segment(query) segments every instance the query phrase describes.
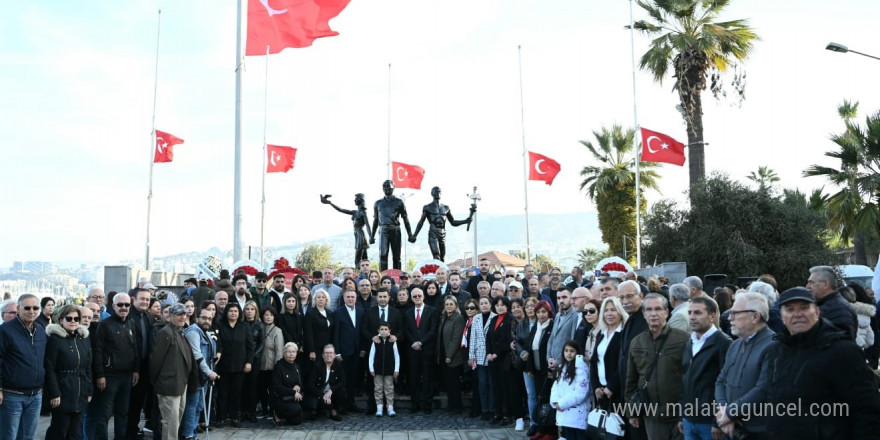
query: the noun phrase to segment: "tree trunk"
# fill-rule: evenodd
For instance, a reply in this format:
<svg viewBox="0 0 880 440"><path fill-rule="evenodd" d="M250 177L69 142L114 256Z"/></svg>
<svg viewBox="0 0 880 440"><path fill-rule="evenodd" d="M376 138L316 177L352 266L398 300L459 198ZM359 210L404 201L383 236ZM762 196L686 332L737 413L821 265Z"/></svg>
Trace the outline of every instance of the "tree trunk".
<svg viewBox="0 0 880 440"><path fill-rule="evenodd" d="M679 88L681 103L688 116L687 121L689 181L691 190L699 182L705 179L705 153L703 139L702 104L701 93L705 83L704 75L699 69L689 69L685 75L686 81L681 81Z"/></svg>
<svg viewBox="0 0 880 440"><path fill-rule="evenodd" d="M866 242L865 237L863 232L858 232L853 239L854 257L853 264L860 265L868 265L867 256L865 242Z"/></svg>

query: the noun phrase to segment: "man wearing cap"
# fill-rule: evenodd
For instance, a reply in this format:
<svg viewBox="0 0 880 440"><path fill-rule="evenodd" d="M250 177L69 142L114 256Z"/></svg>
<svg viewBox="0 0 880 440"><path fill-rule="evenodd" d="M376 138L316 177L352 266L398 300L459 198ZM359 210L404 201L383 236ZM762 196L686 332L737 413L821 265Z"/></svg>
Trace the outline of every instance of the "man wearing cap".
<svg viewBox="0 0 880 440"><path fill-rule="evenodd" d="M410 284L410 277L408 273L406 272L401 272L399 276L399 281L398 283L399 289L407 289L408 291Z"/></svg>
<svg viewBox="0 0 880 440"><path fill-rule="evenodd" d="M845 331L851 339L855 338L858 326L857 317L850 307L848 303L837 291L838 286L836 275L830 266L815 266L810 269L810 275L807 282L806 288L814 294L817 306L821 309L822 317L838 328Z"/></svg>
<svg viewBox="0 0 880 440"><path fill-rule="evenodd" d="M523 300L523 288L522 284L518 281L511 281L507 286L507 295L508 299L512 301L518 299Z"/></svg>
<svg viewBox="0 0 880 440"><path fill-rule="evenodd" d="M162 418L162 440L177 440L179 427L185 408L185 395L187 390L194 392L198 384L192 350L184 335L184 328L187 322L186 308L183 304L175 303L169 309L170 315L169 322L158 333L149 362L150 381L157 396L158 405Z"/></svg>
<svg viewBox="0 0 880 440"><path fill-rule="evenodd" d="M820 317L821 312L813 292L805 288L797 287L783 292L778 301L785 330L776 336L776 343L769 348L769 372L768 401L773 408L797 408L797 411L782 411L772 414L768 421L768 437L784 439L876 439L880 430L880 400L874 375L866 365L863 353L850 336Z"/></svg>

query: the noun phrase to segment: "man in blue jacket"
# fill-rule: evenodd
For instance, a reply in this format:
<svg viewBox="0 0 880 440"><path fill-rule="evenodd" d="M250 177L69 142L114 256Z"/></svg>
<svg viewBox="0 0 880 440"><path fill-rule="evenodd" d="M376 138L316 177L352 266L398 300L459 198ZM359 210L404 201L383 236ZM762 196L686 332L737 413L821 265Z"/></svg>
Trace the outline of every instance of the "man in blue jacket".
<svg viewBox="0 0 880 440"><path fill-rule="evenodd" d="M39 298L31 294L22 294L18 300L18 314L16 318L0 326L0 440L34 440L42 401L41 391L45 377L44 360L47 341L44 328L35 321L40 312Z"/></svg>

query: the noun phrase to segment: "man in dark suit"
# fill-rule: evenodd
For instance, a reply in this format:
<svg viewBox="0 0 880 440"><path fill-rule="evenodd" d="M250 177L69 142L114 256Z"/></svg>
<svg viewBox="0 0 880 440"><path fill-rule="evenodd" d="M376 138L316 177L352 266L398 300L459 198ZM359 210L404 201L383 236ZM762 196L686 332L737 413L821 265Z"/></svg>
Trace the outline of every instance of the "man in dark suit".
<svg viewBox="0 0 880 440"><path fill-rule="evenodd" d="M424 407L425 414L430 414L432 410L432 389L434 381L432 374L435 350L439 312L434 308L424 303L424 292L416 287L411 293L412 300L414 307L404 314L404 325L408 347L409 361L409 378L411 386L412 412L416 413Z"/></svg>
<svg viewBox="0 0 880 440"><path fill-rule="evenodd" d="M398 347L402 346L401 341L401 334L403 330L403 323L401 313L396 308L389 305L390 297L388 290L384 288L380 288L376 296L377 305L370 308L365 314L365 323L361 328L361 334L362 350L367 353L372 343L379 343L378 329L380 322L387 322L390 328L391 332L390 342L398 342ZM367 416L376 413L376 404L374 399L367 399L368 403L366 412ZM373 377L370 375L366 375L366 388L369 396L369 391L373 389Z"/></svg>
<svg viewBox="0 0 880 440"><path fill-rule="evenodd" d="M354 401L356 393L356 385L362 376L363 370L361 366L365 354L364 345L361 341L361 329L364 324L365 311L356 306L356 292L348 291L343 296L344 306L335 310L334 344L337 358L342 359L342 367L345 371L347 394L346 409L352 411L358 410Z"/></svg>

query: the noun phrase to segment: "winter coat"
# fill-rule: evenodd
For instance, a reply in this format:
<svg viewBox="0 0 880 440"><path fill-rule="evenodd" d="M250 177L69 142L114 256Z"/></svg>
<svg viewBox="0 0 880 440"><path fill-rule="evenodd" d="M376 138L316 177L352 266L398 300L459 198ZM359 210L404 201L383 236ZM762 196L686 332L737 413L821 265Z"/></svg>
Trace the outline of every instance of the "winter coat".
<svg viewBox="0 0 880 440"><path fill-rule="evenodd" d="M192 394L198 385L198 368L194 360L192 349L183 334L184 328L179 329L169 323L162 328L157 335L154 347L149 359L149 366L150 382L153 386L153 390L157 395L174 396L181 396L187 391Z"/></svg>
<svg viewBox="0 0 880 440"><path fill-rule="evenodd" d="M217 370L220 374L234 372L238 373L243 372L246 363L252 363L254 358L254 342L252 338L250 326L241 321L237 322L233 329L226 320L222 320L216 330L217 340L217 350L220 355L220 359L217 365Z"/></svg>
<svg viewBox="0 0 880 440"><path fill-rule="evenodd" d="M874 345L875 337L874 331L871 327L871 318L876 314L876 306L874 305L860 302L850 303L850 308L856 313L858 326L855 343L864 350Z"/></svg>
<svg viewBox="0 0 880 440"><path fill-rule="evenodd" d="M553 384L550 397L550 403L553 407L560 406L556 413L556 421L558 426L585 430L586 426L587 415L591 409L589 375L589 368L582 355L578 355L575 359L575 378L570 382L564 377L568 366L564 366L557 379Z"/></svg>
<svg viewBox="0 0 880 440"><path fill-rule="evenodd" d="M486 361L486 336L490 323L494 320L495 314L490 312L488 319L484 323L482 313L479 313L473 317L473 321L471 327L471 332L469 344L469 359L474 359L479 366L488 366L488 361Z"/></svg>
<svg viewBox="0 0 880 440"><path fill-rule="evenodd" d="M261 364L262 354L264 348L265 338L265 331L264 324L258 318L254 321L250 322L246 321L243 322L248 325L254 345L253 359L251 363L255 371L257 366Z"/></svg>
<svg viewBox="0 0 880 440"><path fill-rule="evenodd" d="M437 344L438 350L437 355L439 365L445 365L449 367L458 367L464 364L466 356L466 351L460 347L465 324L465 320L460 313L455 313L449 318L444 311L440 316L439 325L437 335ZM447 364L444 360L449 357L452 362Z"/></svg>
<svg viewBox="0 0 880 440"><path fill-rule="evenodd" d="M141 360L140 356L141 340L140 332L136 327L134 320L127 318L124 322L115 313L106 319L101 321L95 333L91 335L93 354L92 374L94 379L102 378L109 374L128 374L138 371Z"/></svg>
<svg viewBox="0 0 880 440"><path fill-rule="evenodd" d="M283 348L285 342L282 330L274 324L269 324L264 327L265 331L265 339L261 356L260 365L260 371L272 370L277 362L283 357Z"/></svg>
<svg viewBox="0 0 880 440"><path fill-rule="evenodd" d="M647 380L647 390L651 403L658 403L657 418L665 422L678 421L678 415L666 412L676 410L668 403L678 403L682 392L683 352L690 335L686 332L672 328L666 325L656 340L652 336L650 330L644 332L635 337L630 346L630 353L628 361L625 394L625 401L629 401L636 389L644 386ZM646 375L659 349L659 359L649 378ZM663 342L662 351L659 347Z"/></svg>
<svg viewBox="0 0 880 440"><path fill-rule="evenodd" d="M837 328L845 331L850 339L855 339L858 326L855 312L851 310L848 302L841 296L839 292L832 292L815 303L819 306L822 318L828 321Z"/></svg>
<svg viewBox="0 0 880 440"><path fill-rule="evenodd" d="M91 345L88 340L89 330L81 325L74 333L68 333L60 324L49 324L45 330L48 337L45 361L46 373L45 392L44 399L50 400L61 396L61 403L58 409L65 413L76 413L81 412L87 407L89 398L93 395L91 368L92 356Z"/></svg>
<svg viewBox="0 0 880 440"><path fill-rule="evenodd" d="M728 417L742 424L746 431L752 433L766 433L766 417L755 415L745 416L746 408L756 408L765 402L769 370L769 365L767 357L768 349L773 343L774 332L767 325L750 338L746 339L737 339L731 342L726 355L724 364L715 384L715 400L719 406L725 406Z"/></svg>
<svg viewBox="0 0 880 440"><path fill-rule="evenodd" d="M848 335L821 318L811 330L792 336L786 331L775 336L776 341L768 349L768 358L770 367L767 400L773 407L800 407L798 414L776 414L768 419L768 438L807 440L843 440L876 439L880 428L880 400L874 376L866 364L862 351ZM839 414L815 414L810 411L834 412L834 407ZM841 414L840 405L845 405L846 415Z"/></svg>

